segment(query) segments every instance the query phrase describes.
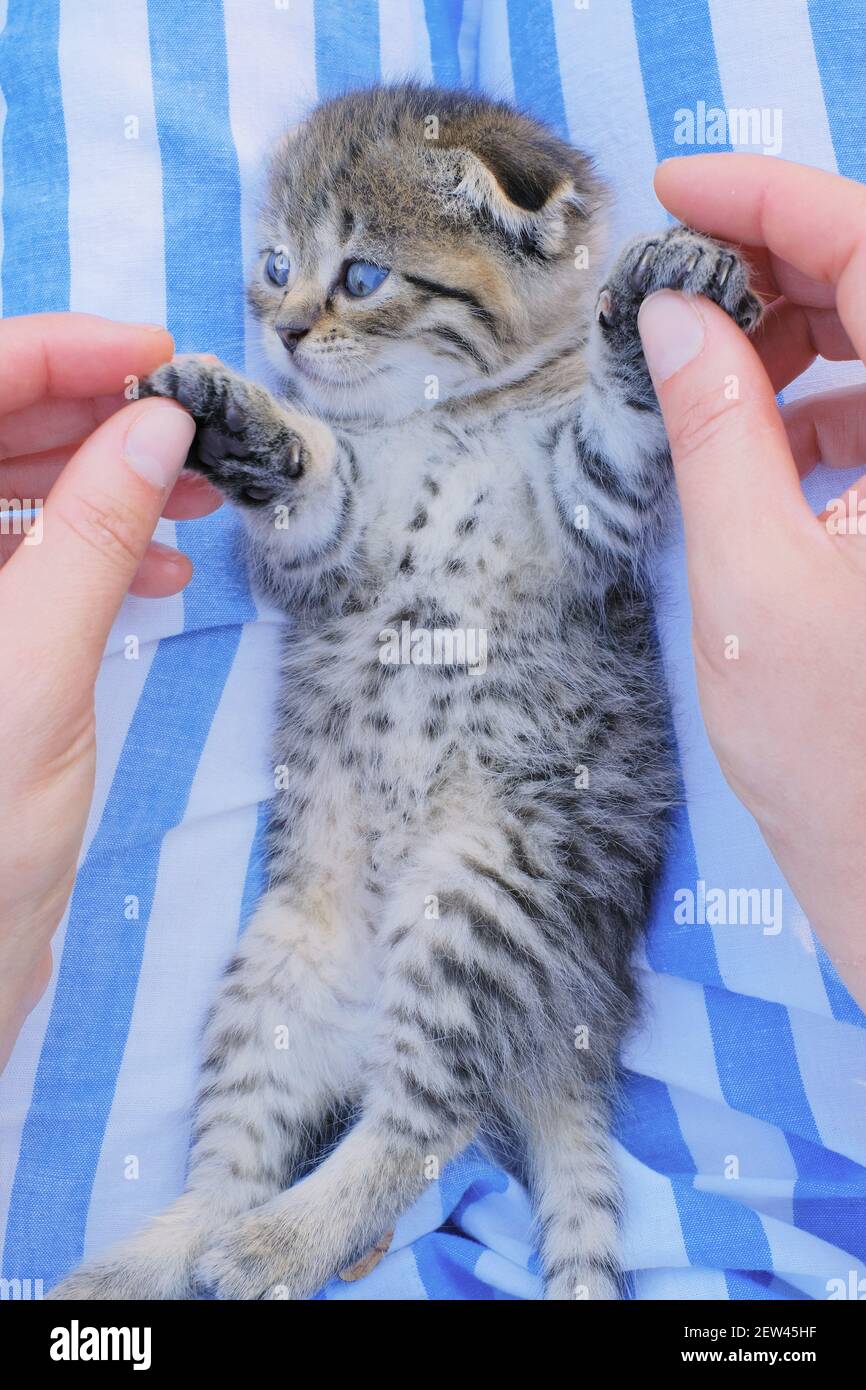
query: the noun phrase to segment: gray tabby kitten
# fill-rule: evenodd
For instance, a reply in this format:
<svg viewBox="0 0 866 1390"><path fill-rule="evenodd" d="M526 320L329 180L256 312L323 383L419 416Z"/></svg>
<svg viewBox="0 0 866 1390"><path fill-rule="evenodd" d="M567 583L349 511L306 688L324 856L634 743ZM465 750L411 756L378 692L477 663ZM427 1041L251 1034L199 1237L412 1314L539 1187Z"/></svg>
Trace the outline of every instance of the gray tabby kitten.
<svg viewBox="0 0 866 1390"><path fill-rule="evenodd" d="M189 357L158 369L141 390L179 400L200 425L190 461L242 509L257 581L295 620L286 640L276 751L281 780L270 829L270 886L229 968L207 1023L187 1191L144 1231L65 1280L54 1297L182 1299L205 1287L223 1299L306 1298L375 1245L433 1177L481 1131L517 1136L519 1169L532 1191L548 1299L618 1297L620 1197L607 1129L619 1045L637 1010L632 959L661 857L675 781L648 595L647 560L669 496L670 457L635 325L644 295L667 285L710 296L748 329L760 313L738 255L681 227L629 244L597 299L587 269L599 259L603 190L587 158L505 104L406 84L355 93L324 104L276 150L250 297L279 381L279 399L219 364Z"/></svg>

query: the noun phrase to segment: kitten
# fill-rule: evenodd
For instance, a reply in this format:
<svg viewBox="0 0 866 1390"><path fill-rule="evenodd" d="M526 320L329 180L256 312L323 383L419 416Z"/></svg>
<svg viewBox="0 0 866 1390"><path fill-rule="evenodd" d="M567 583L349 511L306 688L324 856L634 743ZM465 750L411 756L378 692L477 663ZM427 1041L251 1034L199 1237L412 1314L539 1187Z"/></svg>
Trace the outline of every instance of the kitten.
<svg viewBox="0 0 866 1390"><path fill-rule="evenodd" d="M681 227L629 244L593 306L592 270L600 256L604 192L589 159L504 103L404 84L354 93L322 105L277 148L261 225L261 251L250 292L282 400L218 364L187 357L154 372L141 393L177 398L200 425L189 462L235 501L245 518L255 579L295 620L285 641L276 755L280 785L270 824L270 886L230 965L207 1022L187 1191L143 1232L66 1279L54 1298L183 1298L204 1287L223 1298L307 1298L377 1243L436 1173L481 1131L515 1134L533 1200L548 1299L618 1297L620 1196L607 1130L619 1045L637 1010L631 955L642 929L676 787L648 590L648 559L670 495L670 455L635 328L644 295L667 285L710 296L748 330L760 313L737 254Z"/></svg>

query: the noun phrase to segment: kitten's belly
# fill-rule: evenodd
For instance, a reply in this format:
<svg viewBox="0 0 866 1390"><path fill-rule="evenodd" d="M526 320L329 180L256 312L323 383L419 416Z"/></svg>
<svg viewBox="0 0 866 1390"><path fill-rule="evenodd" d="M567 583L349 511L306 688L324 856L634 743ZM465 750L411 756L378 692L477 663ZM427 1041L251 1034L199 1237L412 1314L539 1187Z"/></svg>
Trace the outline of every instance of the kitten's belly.
<svg viewBox="0 0 866 1390"><path fill-rule="evenodd" d="M548 630L549 615L538 594L523 593L524 605L503 609L501 593L478 603L452 592L419 603L399 585L382 593L369 612L344 615L290 643L282 725L294 734L282 758L291 765L294 748L320 771L312 779L312 797L329 799L336 814L360 837L392 844L394 854L458 800L487 797L503 770L518 774L533 763L572 769L577 757L570 712L589 697L590 675ZM496 617L492 626L478 620L482 613Z"/></svg>

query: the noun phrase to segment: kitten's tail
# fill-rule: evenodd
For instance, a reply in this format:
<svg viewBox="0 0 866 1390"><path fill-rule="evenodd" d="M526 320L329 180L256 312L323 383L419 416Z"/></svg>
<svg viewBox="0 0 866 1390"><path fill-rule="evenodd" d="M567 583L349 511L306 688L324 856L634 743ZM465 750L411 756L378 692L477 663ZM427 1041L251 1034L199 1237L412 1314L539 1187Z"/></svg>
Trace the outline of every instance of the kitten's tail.
<svg viewBox="0 0 866 1390"><path fill-rule="evenodd" d="M547 1300L610 1300L622 1297L622 1272L620 1254L620 1223L622 1199L609 1139L609 1116L605 1104L596 1098L561 1097L534 1111L529 1121L528 1147Z"/></svg>

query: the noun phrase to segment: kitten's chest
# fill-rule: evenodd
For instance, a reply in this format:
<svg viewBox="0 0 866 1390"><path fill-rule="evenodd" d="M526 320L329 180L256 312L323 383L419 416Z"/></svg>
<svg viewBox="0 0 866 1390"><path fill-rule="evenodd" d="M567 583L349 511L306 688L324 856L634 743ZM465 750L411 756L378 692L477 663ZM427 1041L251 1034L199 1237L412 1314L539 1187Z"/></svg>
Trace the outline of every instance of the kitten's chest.
<svg viewBox="0 0 866 1390"><path fill-rule="evenodd" d="M481 421L462 426L428 417L363 438L357 445L362 470L366 560L385 588L392 580L397 590L427 580L440 596L461 597L464 603L480 603L499 586L502 577L524 562L537 564L549 532L555 536L555 519L548 505L546 474L548 466L537 421L512 416L499 425Z"/></svg>

